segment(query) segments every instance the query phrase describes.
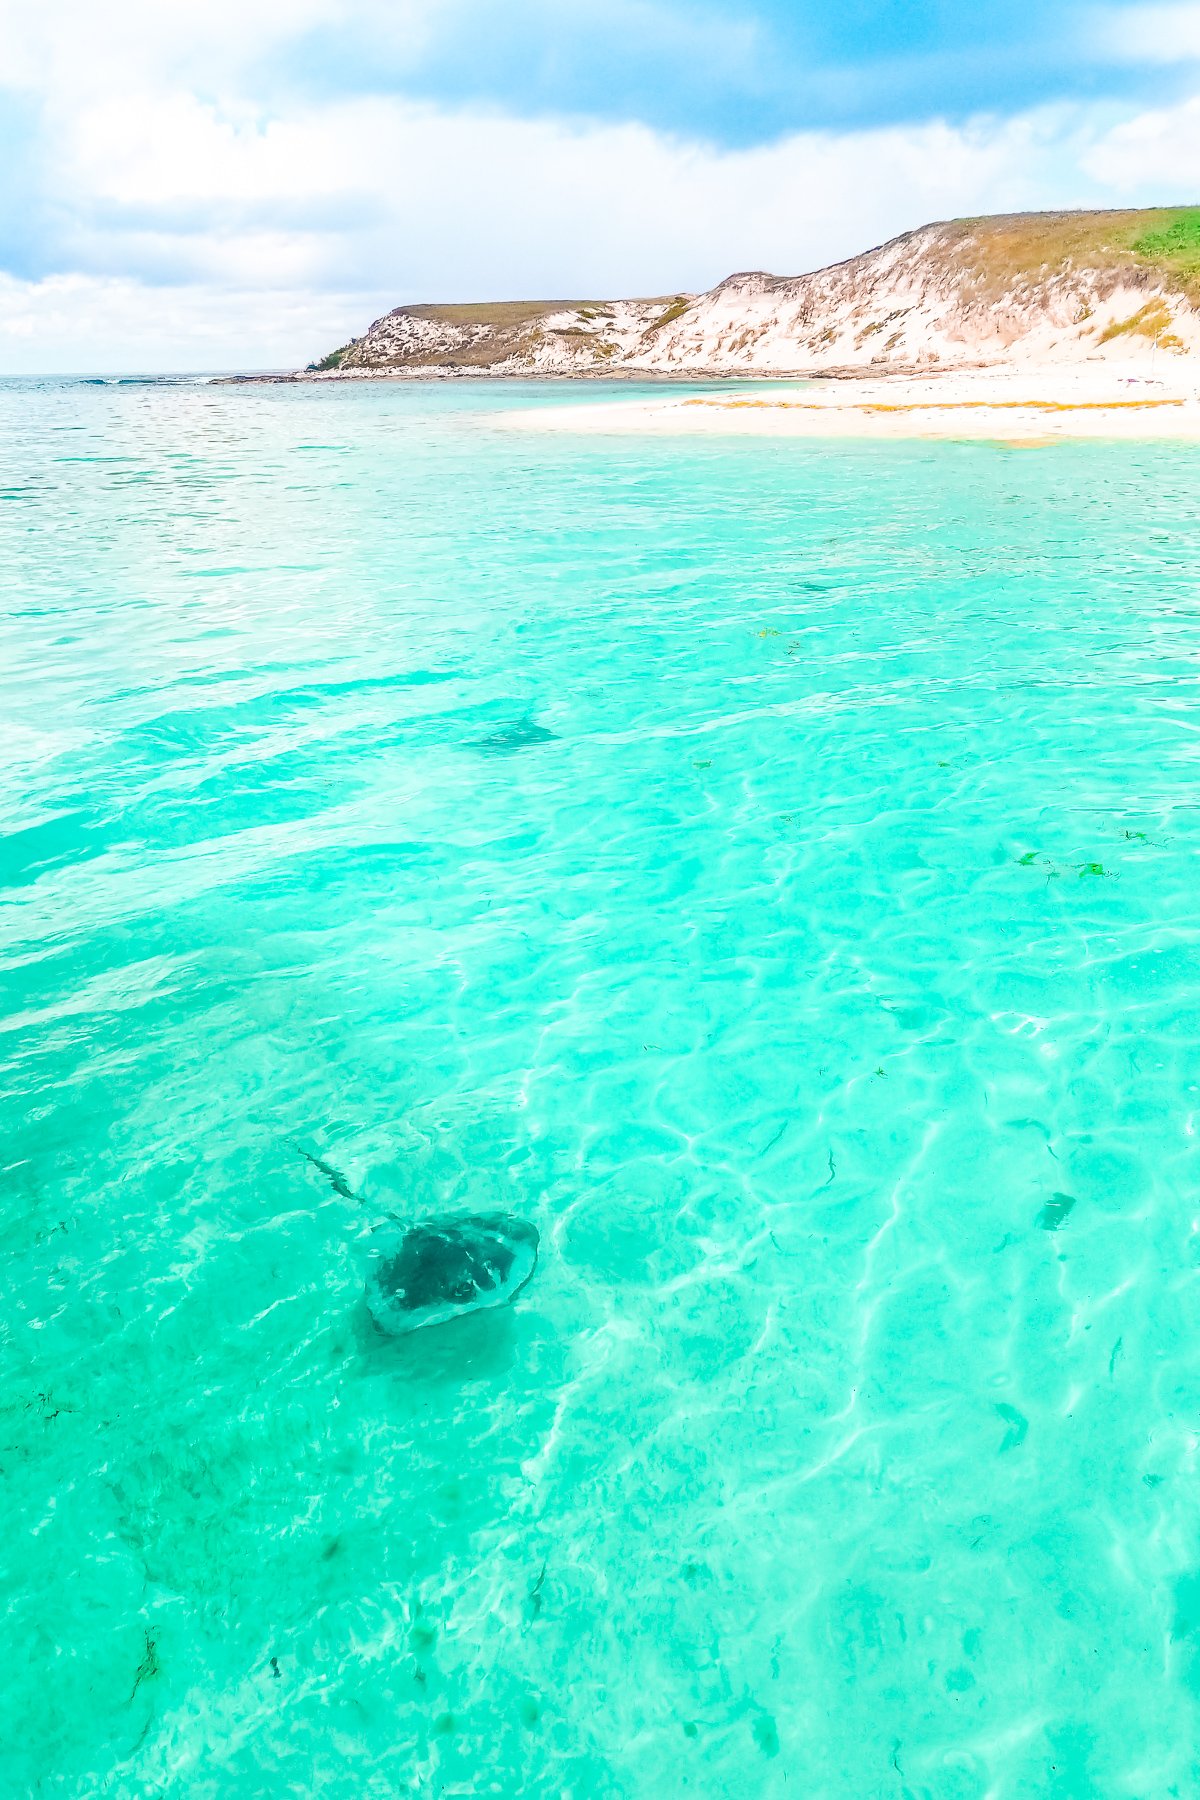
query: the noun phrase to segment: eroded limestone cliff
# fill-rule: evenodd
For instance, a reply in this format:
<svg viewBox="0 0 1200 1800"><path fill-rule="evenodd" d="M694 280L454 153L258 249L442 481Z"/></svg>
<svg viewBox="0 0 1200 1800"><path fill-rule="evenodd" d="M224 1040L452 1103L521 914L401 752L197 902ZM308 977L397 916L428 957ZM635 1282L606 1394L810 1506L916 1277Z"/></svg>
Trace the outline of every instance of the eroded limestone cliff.
<svg viewBox="0 0 1200 1800"><path fill-rule="evenodd" d="M842 263L793 278L757 272L732 275L708 292L632 300L407 306L391 312L308 373L336 378L425 373L512 375L778 373L1028 362L1071 362L1100 357L1200 354L1200 207L1135 211L1009 215L928 225Z"/></svg>

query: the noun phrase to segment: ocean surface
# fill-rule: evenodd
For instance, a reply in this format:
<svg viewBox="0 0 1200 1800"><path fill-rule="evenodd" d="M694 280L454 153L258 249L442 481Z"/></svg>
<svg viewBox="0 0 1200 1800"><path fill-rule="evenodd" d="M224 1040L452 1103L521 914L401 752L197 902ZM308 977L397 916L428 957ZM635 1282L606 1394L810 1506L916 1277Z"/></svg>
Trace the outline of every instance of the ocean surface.
<svg viewBox="0 0 1200 1800"><path fill-rule="evenodd" d="M281 387L0 383L0 1490L4 1612L0 1793L57 1796L775 1800L1161 1800L1200 1793L1200 448L539 437L496 428L501 410L578 402L572 385ZM537 1273L512 1307L388 1340L362 1302L372 1230L449 1211L514 1211L542 1234Z"/></svg>

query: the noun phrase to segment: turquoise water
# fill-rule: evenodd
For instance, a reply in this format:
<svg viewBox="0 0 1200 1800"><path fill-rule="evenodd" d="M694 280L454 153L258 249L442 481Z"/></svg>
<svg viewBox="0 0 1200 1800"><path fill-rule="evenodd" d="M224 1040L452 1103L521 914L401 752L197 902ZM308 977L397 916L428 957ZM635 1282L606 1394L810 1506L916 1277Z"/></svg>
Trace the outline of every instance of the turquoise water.
<svg viewBox="0 0 1200 1800"><path fill-rule="evenodd" d="M253 389L3 384L0 537L2 1381L5 1631L0 1788L10 1795L816 1797L838 1800L1194 1795L1200 1788L1200 1195L1197 1191L1200 813L1200 451L1167 445L836 444L511 435L489 422L502 407L576 400L571 387ZM514 1210L541 1231L540 1266L515 1306L390 1342L362 1305L365 1240L383 1217ZM494 755L474 741L524 725L525 745Z"/></svg>

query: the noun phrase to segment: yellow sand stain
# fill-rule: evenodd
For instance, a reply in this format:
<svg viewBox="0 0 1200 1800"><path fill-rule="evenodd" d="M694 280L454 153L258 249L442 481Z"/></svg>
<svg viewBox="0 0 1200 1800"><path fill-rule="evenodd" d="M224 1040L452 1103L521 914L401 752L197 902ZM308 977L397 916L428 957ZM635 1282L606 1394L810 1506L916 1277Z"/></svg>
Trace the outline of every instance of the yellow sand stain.
<svg viewBox="0 0 1200 1800"><path fill-rule="evenodd" d="M988 400L920 401L896 403L876 402L829 403L751 399L715 400L695 396L682 402L686 406L714 406L725 410L744 409L781 409L820 412L843 412L855 410L873 414L903 413L954 410L1034 410L1053 413L1064 413L1088 410L1146 409L1183 406L1186 402L1180 398L1131 398L1100 401L1061 402L1039 399L1019 400Z"/></svg>

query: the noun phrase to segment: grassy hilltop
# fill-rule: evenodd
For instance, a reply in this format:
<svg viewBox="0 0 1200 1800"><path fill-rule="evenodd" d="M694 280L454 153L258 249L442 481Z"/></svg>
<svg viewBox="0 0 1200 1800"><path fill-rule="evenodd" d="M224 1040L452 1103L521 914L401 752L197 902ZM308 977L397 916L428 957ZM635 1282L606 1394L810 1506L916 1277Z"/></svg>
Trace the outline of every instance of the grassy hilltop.
<svg viewBox="0 0 1200 1800"><path fill-rule="evenodd" d="M949 254L956 254L963 271L1000 293L1017 283L1072 269L1113 272L1153 270L1170 284L1200 296L1200 206L1156 209L1058 212L985 216L951 221L941 229Z"/></svg>

